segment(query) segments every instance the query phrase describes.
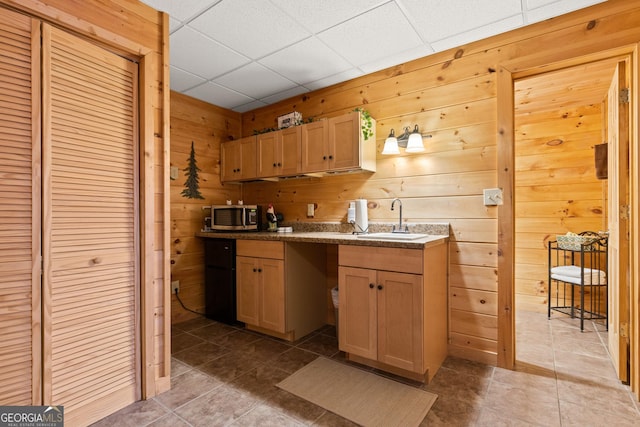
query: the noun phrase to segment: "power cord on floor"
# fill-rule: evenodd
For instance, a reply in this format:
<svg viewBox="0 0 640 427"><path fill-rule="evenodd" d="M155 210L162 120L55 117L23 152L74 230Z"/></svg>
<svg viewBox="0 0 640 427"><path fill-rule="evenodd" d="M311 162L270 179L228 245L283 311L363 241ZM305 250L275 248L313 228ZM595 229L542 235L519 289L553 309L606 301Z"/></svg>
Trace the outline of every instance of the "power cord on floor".
<svg viewBox="0 0 640 427"><path fill-rule="evenodd" d="M176 288L174 293L181 306L186 310L195 314L202 315L200 316L205 316L205 314L196 311L186 307L179 296L179 292Z"/></svg>

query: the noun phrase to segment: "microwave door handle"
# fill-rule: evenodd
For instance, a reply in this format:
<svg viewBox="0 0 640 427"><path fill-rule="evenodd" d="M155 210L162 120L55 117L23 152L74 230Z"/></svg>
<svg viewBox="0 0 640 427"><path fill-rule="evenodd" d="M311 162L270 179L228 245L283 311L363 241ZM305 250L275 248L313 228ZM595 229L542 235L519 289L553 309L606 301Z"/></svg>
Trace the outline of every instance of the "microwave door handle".
<svg viewBox="0 0 640 427"><path fill-rule="evenodd" d="M244 208L242 208L242 225L245 229L246 227L246 220L247 210Z"/></svg>

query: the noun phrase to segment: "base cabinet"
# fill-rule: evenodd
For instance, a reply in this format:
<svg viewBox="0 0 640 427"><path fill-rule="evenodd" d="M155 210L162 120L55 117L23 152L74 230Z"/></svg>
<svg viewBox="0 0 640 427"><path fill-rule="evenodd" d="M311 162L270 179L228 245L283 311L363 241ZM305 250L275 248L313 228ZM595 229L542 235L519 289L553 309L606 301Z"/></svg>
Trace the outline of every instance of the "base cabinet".
<svg viewBox="0 0 640 427"><path fill-rule="evenodd" d="M326 253L323 246L307 243L288 243L273 241L238 240L236 244L236 271L237 319L245 323L246 328L283 339L293 341L323 326L326 318Z"/></svg>
<svg viewBox="0 0 640 427"><path fill-rule="evenodd" d="M284 261L280 259L259 258L242 256L237 256L236 261L237 287L237 320L281 333L285 333L284 306Z"/></svg>
<svg viewBox="0 0 640 427"><path fill-rule="evenodd" d="M347 358L417 380L426 381L431 379L446 356L447 347L446 336L446 244L424 249L365 248L345 245L339 247L339 348L347 353Z"/></svg>

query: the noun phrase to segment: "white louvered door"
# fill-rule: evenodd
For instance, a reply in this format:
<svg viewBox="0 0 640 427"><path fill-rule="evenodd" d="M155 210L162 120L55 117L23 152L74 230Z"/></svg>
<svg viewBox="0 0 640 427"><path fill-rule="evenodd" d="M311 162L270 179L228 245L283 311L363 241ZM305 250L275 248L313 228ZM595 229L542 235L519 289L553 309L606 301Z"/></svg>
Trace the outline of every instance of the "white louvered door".
<svg viewBox="0 0 640 427"><path fill-rule="evenodd" d="M108 51L43 23L43 247L44 255L43 290L43 388L44 404L65 405L65 425L83 425L96 420L140 398L139 312L138 231L138 192L137 65Z"/></svg>
<svg viewBox="0 0 640 427"><path fill-rule="evenodd" d="M0 405L25 405L40 404L40 202L40 178L39 61L39 50L33 43L39 43L39 24L28 17L0 8Z"/></svg>

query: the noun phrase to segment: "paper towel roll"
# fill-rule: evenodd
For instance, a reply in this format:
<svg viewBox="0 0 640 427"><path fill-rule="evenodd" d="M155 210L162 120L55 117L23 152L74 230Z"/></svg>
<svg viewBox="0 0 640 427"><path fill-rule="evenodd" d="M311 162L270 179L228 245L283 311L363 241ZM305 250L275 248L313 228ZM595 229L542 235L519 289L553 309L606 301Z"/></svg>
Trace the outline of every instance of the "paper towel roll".
<svg viewBox="0 0 640 427"><path fill-rule="evenodd" d="M355 223L356 232L363 232L367 231L368 227L368 220L367 199L356 199L355 202L355 208L356 212L355 214L356 220L355 218Z"/></svg>

